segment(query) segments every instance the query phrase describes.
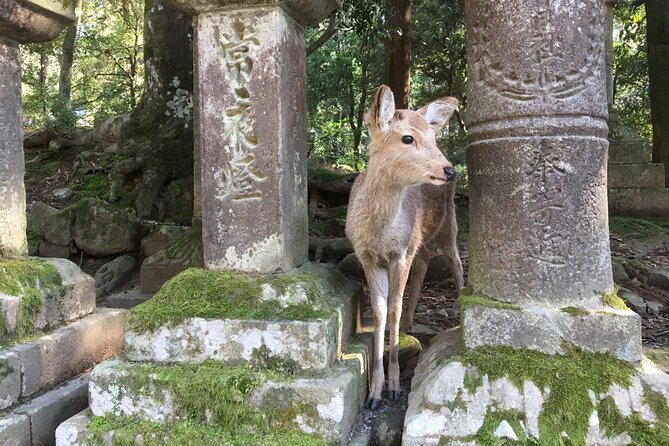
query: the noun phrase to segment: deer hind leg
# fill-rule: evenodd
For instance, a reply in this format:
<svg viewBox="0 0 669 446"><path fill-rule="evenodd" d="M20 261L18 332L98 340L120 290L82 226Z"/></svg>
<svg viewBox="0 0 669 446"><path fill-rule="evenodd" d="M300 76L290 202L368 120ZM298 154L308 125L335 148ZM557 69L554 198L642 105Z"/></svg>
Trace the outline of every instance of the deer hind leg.
<svg viewBox="0 0 669 446"><path fill-rule="evenodd" d="M428 268L429 260L429 253L425 247L421 245L416 254L411 269L409 280L409 295L407 307L402 313L400 324L400 332L407 333L411 328L415 311L422 286Z"/></svg>
<svg viewBox="0 0 669 446"><path fill-rule="evenodd" d="M383 364L385 325L386 327L388 294L388 270L370 265L365 265L364 268L369 286L371 303L372 304L374 324L374 335L373 364L372 375L367 403L372 410L377 409L381 403L384 384L384 369Z"/></svg>
<svg viewBox="0 0 669 446"><path fill-rule="evenodd" d="M400 318L402 311L402 300L412 261L411 258L403 258L392 261L389 270L390 285L388 301L388 319L390 335L389 343L390 348L388 371L388 393L391 400L398 401L401 394L399 375L399 363L398 359L399 351L399 330Z"/></svg>
<svg viewBox="0 0 669 446"><path fill-rule="evenodd" d="M448 207L446 220L437 237L437 241L443 249L444 253L448 260L452 275L454 277L456 289L459 292L464 286L464 278L463 269L456 241L458 228L455 213L455 207L452 203Z"/></svg>

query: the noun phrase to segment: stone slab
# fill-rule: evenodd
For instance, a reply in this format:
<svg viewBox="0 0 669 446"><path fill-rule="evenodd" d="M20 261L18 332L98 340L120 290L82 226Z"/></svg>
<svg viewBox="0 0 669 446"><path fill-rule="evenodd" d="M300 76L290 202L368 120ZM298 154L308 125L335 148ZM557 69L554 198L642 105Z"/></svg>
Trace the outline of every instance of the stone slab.
<svg viewBox="0 0 669 446"><path fill-rule="evenodd" d="M609 189L608 194L609 210L612 215L634 216L647 217L669 217L669 188L629 188L627 189Z"/></svg>
<svg viewBox="0 0 669 446"><path fill-rule="evenodd" d="M590 352L608 352L623 360L635 363L639 362L642 356L641 337L641 321L638 315L630 310L617 310L610 308L587 311L587 314L575 315L553 308L530 306L524 306L518 310L494 308L478 305L473 305L462 310L463 341L465 347L470 348L487 345L492 346L502 345L532 349L551 354L563 353L561 346L564 341Z"/></svg>
<svg viewBox="0 0 669 446"><path fill-rule="evenodd" d="M189 319L182 323L171 327L162 327L154 332L137 333L127 330L125 338L125 354L130 361L149 361L165 363L176 362L203 362L207 360L216 360L228 365L238 365L266 355L287 362L305 370L321 370L329 368L337 358L339 327L339 319L336 311L328 319L309 321L289 321L211 320L199 318Z"/></svg>
<svg viewBox="0 0 669 446"><path fill-rule="evenodd" d="M30 431L30 421L29 416L17 414L7 414L5 415L0 415L0 444L4 446L31 446Z"/></svg>
<svg viewBox="0 0 669 446"><path fill-rule="evenodd" d="M21 396L24 398L51 387L88 369L120 352L123 346L124 322L126 311L117 309L99 309L97 312L67 326L56 330L50 334L36 340L13 347L11 353L17 355L20 363L21 379Z"/></svg>
<svg viewBox="0 0 669 446"><path fill-rule="evenodd" d="M56 321L61 318L63 322L70 322L92 313L96 307L95 281L92 277L85 273L75 264L69 260L58 258L45 260L53 265L61 275L63 285L66 291L60 299L61 303L52 311L59 311L61 316L52 316L53 320ZM44 309L50 309L49 305L44 305ZM45 315L44 318L48 321L49 317Z"/></svg>
<svg viewBox="0 0 669 446"><path fill-rule="evenodd" d="M144 293L155 293L159 291L163 284L173 277L184 271L190 267L200 267L201 265L190 264L184 260L174 260L166 259L158 254L147 258L143 261L140 270L140 280L141 288Z"/></svg>
<svg viewBox="0 0 669 446"><path fill-rule="evenodd" d="M664 188L664 183L665 169L663 164L659 163L648 163L644 164L609 164L608 169L608 188Z"/></svg>
<svg viewBox="0 0 669 446"><path fill-rule="evenodd" d="M56 446L81 446L85 444L87 433L86 429L93 416L90 408L87 408L61 423L56 430L55 436L56 438Z"/></svg>
<svg viewBox="0 0 669 446"><path fill-rule="evenodd" d="M106 298L107 305L111 308L129 309L149 300L154 295L152 294L144 293L138 288L137 288L115 293Z"/></svg>
<svg viewBox="0 0 669 446"><path fill-rule="evenodd" d="M49 446L55 445L55 432L59 424L85 409L88 404L88 390L89 374L84 374L57 388L50 391L15 409L13 413L26 415L30 420L30 430L32 445Z"/></svg>
<svg viewBox="0 0 669 446"><path fill-rule="evenodd" d="M16 41L20 43L43 42L55 39L65 27L73 23L75 17L72 5L66 7L60 0L10 0L3 2L0 6L0 35Z"/></svg>
<svg viewBox="0 0 669 446"><path fill-rule="evenodd" d="M14 352L0 351L0 410L4 409L14 404L18 399L20 395L21 383L21 369L18 355Z"/></svg>

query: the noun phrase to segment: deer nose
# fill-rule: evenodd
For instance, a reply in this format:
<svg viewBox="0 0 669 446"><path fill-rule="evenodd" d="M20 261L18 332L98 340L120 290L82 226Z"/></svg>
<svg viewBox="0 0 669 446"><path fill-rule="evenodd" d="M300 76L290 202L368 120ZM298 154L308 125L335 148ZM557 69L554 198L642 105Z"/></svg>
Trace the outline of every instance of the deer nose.
<svg viewBox="0 0 669 446"><path fill-rule="evenodd" d="M444 171L447 181L451 181L455 180L456 176L456 171L451 165L450 167L446 167L445 166Z"/></svg>

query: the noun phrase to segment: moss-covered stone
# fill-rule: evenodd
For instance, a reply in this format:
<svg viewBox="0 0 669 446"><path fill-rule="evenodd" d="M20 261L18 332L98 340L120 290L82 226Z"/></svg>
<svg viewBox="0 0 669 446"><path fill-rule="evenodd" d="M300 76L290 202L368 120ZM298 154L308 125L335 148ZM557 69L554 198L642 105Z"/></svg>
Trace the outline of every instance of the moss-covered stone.
<svg viewBox="0 0 669 446"><path fill-rule="evenodd" d="M612 308L619 310L631 310L625 303L622 298L619 297L618 292L619 288L616 286L613 291L609 293L603 292L597 292L601 297L604 304Z"/></svg>
<svg viewBox="0 0 669 446"><path fill-rule="evenodd" d="M520 311L520 307L511 303L500 301L483 294L474 292L470 286L467 286L460 292L459 303L461 311L474 306L482 306L491 308L516 310Z"/></svg>
<svg viewBox="0 0 669 446"><path fill-rule="evenodd" d="M666 225L666 219L649 219L630 217L618 217L612 216L609 220L609 225L610 231L626 239L638 239L665 240L669 239L669 231L663 223Z"/></svg>
<svg viewBox="0 0 669 446"><path fill-rule="evenodd" d="M590 312L586 310L575 307L566 307L561 309L562 312L569 314L573 316L586 316L590 314Z"/></svg>

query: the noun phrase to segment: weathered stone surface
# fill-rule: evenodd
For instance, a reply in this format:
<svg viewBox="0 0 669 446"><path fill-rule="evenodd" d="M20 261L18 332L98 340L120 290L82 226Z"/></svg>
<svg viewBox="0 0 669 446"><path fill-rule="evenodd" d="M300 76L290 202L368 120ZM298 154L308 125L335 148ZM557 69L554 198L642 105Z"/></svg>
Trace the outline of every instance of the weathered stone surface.
<svg viewBox="0 0 669 446"><path fill-rule="evenodd" d="M610 142L609 149L609 164L626 164L651 163L651 147L649 143L643 139L633 130L618 123L616 113L611 113L609 138Z"/></svg>
<svg viewBox="0 0 669 446"><path fill-rule="evenodd" d="M97 296L105 296L128 280L133 273L136 262L135 257L128 255L123 255L104 265L95 273L95 288Z"/></svg>
<svg viewBox="0 0 669 446"><path fill-rule="evenodd" d="M55 431L59 424L85 409L88 404L88 385L89 377L87 373L59 387L50 391L15 409L13 413L26 415L30 420L30 429L32 445L50 446L55 444Z"/></svg>
<svg viewBox="0 0 669 446"><path fill-rule="evenodd" d="M314 25L328 17L330 13L341 6L341 0L282 0L278 1L270 0L254 0L252 3L259 9L266 5L280 5L285 10L298 22L303 26ZM192 14L209 11L214 11L223 8L234 10L237 7L248 6L250 2L239 0L173 0L174 5Z"/></svg>
<svg viewBox="0 0 669 446"><path fill-rule="evenodd" d="M306 370L323 370L331 366L337 358L338 338L338 316L334 314L326 320L306 321L250 321L191 319L171 327L163 327L154 332L138 333L128 330L125 338L127 359L135 361L176 362L202 362L208 360L214 360L231 365L237 365L267 355L288 362Z"/></svg>
<svg viewBox="0 0 669 446"><path fill-rule="evenodd" d="M165 225L161 225L158 229L142 239L140 245L140 252L145 257L149 257L154 255L168 246L177 238L187 232L190 228L185 226Z"/></svg>
<svg viewBox="0 0 669 446"><path fill-rule="evenodd" d="M376 442L375 444L387 446L399 446L401 442L404 420L405 414L405 410L400 408L396 408L392 410L386 410L382 415L375 419L373 430L374 438Z"/></svg>
<svg viewBox="0 0 669 446"><path fill-rule="evenodd" d="M23 180L25 169L22 143L23 139L21 85L21 72L19 56L19 48L17 44L2 37L8 35L3 32L3 19L6 20L10 9L18 6L16 2L5 2L0 7L0 64L3 68L0 74L0 139L0 257L7 254L16 255L23 255L27 254L25 199L25 190Z"/></svg>
<svg viewBox="0 0 669 446"><path fill-rule="evenodd" d="M561 310L542 307L522 307L518 310L493 308L481 306L472 306L462 310L463 339L465 347L472 348L484 345L506 345L527 348L551 354L563 353L561 346L564 340L589 352L608 352L625 361L634 362L640 361L642 356L641 339L641 322L639 316L631 310L617 310L610 308L600 308L581 315L574 315Z"/></svg>
<svg viewBox="0 0 669 446"><path fill-rule="evenodd" d="M628 289L621 287L618 292L619 295L628 306L637 313L642 314L647 312L647 308L646 301L640 296L634 292Z"/></svg>
<svg viewBox="0 0 669 446"><path fill-rule="evenodd" d="M328 263L337 264L342 261L345 257L353 252L353 247L349 239L345 237L339 238L323 238L309 237L309 256L310 260L320 263Z"/></svg>
<svg viewBox="0 0 669 446"><path fill-rule="evenodd" d="M346 256L338 265L338 269L347 277L353 280L363 281L366 280L365 277L364 271L360 262L355 253L351 253Z"/></svg>
<svg viewBox="0 0 669 446"><path fill-rule="evenodd" d="M142 303L150 299L154 295L150 294L144 293L138 288L134 288L132 289L116 293L115 293L107 297L107 305L111 308L129 309Z"/></svg>
<svg viewBox="0 0 669 446"><path fill-rule="evenodd" d="M223 12L203 12L198 15L195 28L195 80L196 102L195 126L201 155L202 223L206 267L213 269L229 268L250 271L270 272L278 269L286 271L302 264L307 258L307 222L305 54L303 30L281 7L273 6L266 8L231 10ZM182 8L216 5L221 2L176 2ZM306 10L320 2L301 2Z"/></svg>
<svg viewBox="0 0 669 446"><path fill-rule="evenodd" d="M39 244L38 253L39 257L52 258L61 258L68 259L70 255L70 246L57 245L45 240L44 240Z"/></svg>
<svg viewBox="0 0 669 446"><path fill-rule="evenodd" d="M648 279L647 281L648 285L667 291L669 291L669 271L658 268L650 269Z"/></svg>
<svg viewBox="0 0 669 446"><path fill-rule="evenodd" d="M61 423L55 431L56 446L82 446L86 444L85 442L87 435L86 429L93 416L89 407Z"/></svg>
<svg viewBox="0 0 669 446"><path fill-rule="evenodd" d="M18 399L20 395L21 381L21 373L18 355L12 352L0 351L0 410L8 407L14 404Z"/></svg>
<svg viewBox="0 0 669 446"><path fill-rule="evenodd" d="M42 309L38 318L38 325L42 326L56 326L60 324L78 319L91 313L95 310L96 302L95 298L94 279L90 276L82 272L78 266L69 260L63 259L45 259L54 266L61 276L64 290L61 296L57 299L50 300L46 298L43 302Z"/></svg>
<svg viewBox="0 0 669 446"><path fill-rule="evenodd" d="M90 255L100 257L115 255L135 251L139 246L141 231L140 222L132 215L108 203L92 199L85 199L78 203L74 212L75 223L73 229L74 240L78 247Z"/></svg>
<svg viewBox="0 0 669 446"><path fill-rule="evenodd" d="M622 260L618 257L612 256L611 258L612 270L612 274L614 282L618 284L622 283L630 279L623 265Z"/></svg>
<svg viewBox="0 0 669 446"><path fill-rule="evenodd" d="M30 420L28 416L15 414L8 414L0 416L0 443L4 446L30 446Z"/></svg>
<svg viewBox="0 0 669 446"><path fill-rule="evenodd" d="M657 163L648 163L646 164L612 164L608 166L608 188L664 188L664 165Z"/></svg>
<svg viewBox="0 0 669 446"><path fill-rule="evenodd" d="M27 205L27 229L28 231L41 236L44 234L44 229L45 221L47 217L58 212L58 210L42 202L36 202Z"/></svg>
<svg viewBox="0 0 669 446"><path fill-rule="evenodd" d="M429 262L424 281L428 282L432 282L443 281L451 277L451 272L449 266L449 262L444 255L440 255L431 258Z"/></svg>
<svg viewBox="0 0 669 446"><path fill-rule="evenodd" d="M38 42L43 42L55 39L63 29L74 21L73 6L66 6L58 0L23 0L21 1L5 1L0 8L0 35L21 43ZM24 137L21 135L21 145Z"/></svg>
<svg viewBox="0 0 669 446"><path fill-rule="evenodd" d="M43 230L43 235L45 240L55 245L66 246L73 242L74 238L73 233L73 229L74 217L72 209L68 208L61 211L49 214L44 217Z"/></svg>
<svg viewBox="0 0 669 446"><path fill-rule="evenodd" d="M19 369L22 375L21 388L21 397L27 397L41 390L47 389L90 368L96 364L118 354L123 349L123 342L125 311L116 309L99 309L96 313L62 328L56 330L50 334L36 340L13 347L11 352L18 356L20 364Z"/></svg>
<svg viewBox="0 0 669 446"><path fill-rule="evenodd" d="M583 4L577 0L549 4L535 0L517 0L512 3L468 0L465 7L468 33L468 61L470 69L467 91L468 160L470 187L470 257L468 282L475 291L507 302L551 306L586 306L596 301L596 291L610 292L613 287L610 264L606 201L607 114L604 62L604 2Z"/></svg>
<svg viewBox="0 0 669 446"><path fill-rule="evenodd" d="M669 216L669 188L628 188L626 189L609 189L608 193L610 213L615 215L634 216L663 217Z"/></svg>

